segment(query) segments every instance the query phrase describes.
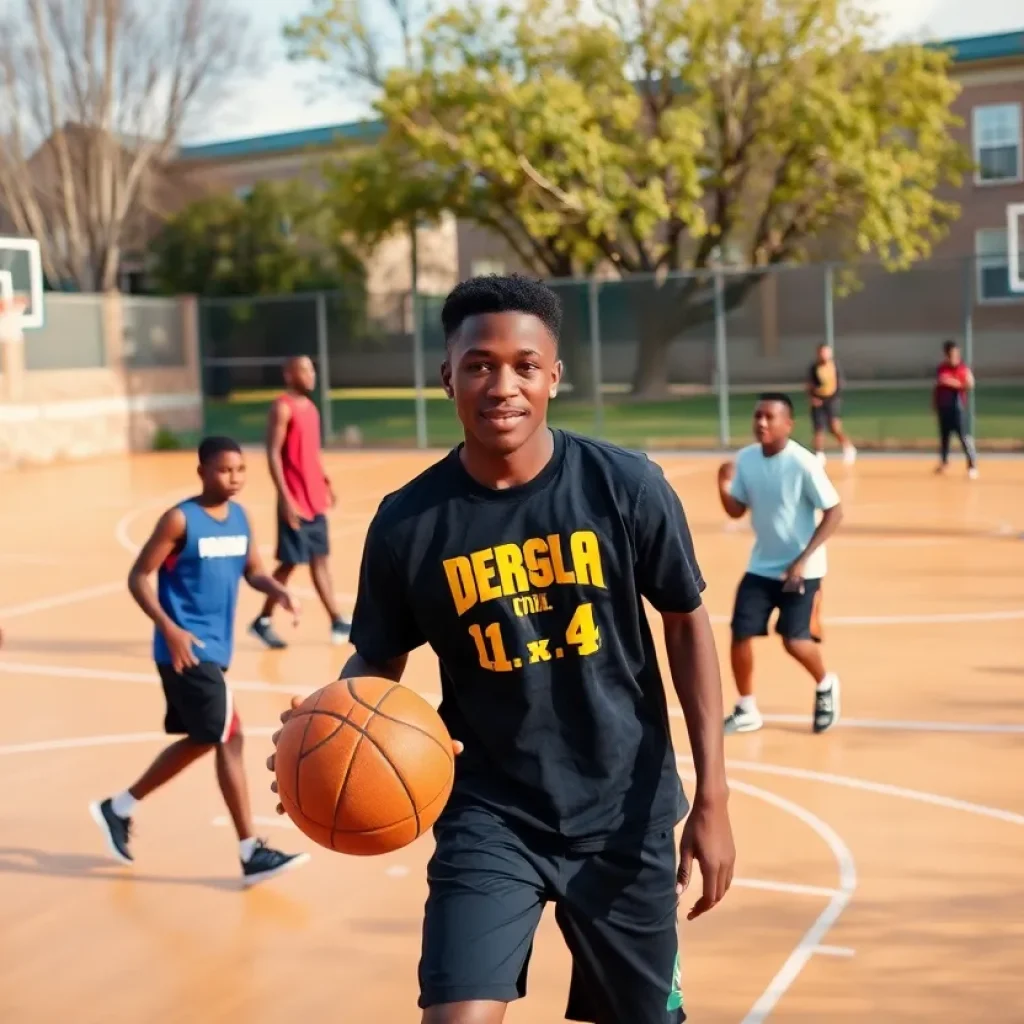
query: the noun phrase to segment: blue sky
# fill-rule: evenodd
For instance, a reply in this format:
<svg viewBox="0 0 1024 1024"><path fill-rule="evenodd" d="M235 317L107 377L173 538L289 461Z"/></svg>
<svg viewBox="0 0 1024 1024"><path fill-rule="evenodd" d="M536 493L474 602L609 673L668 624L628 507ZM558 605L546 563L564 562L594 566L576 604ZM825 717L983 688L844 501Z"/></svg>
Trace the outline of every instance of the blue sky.
<svg viewBox="0 0 1024 1024"><path fill-rule="evenodd" d="M370 113L367 100L323 84L316 70L293 65L286 60L280 30L283 23L305 9L307 0L259 0L251 5L253 27L262 42L264 52L260 76L239 86L232 99L210 116L195 121L184 141L195 143L287 131L353 120ZM1012 0L865 0L881 14L890 36L914 35L947 38L1024 29L1024 9Z"/></svg>

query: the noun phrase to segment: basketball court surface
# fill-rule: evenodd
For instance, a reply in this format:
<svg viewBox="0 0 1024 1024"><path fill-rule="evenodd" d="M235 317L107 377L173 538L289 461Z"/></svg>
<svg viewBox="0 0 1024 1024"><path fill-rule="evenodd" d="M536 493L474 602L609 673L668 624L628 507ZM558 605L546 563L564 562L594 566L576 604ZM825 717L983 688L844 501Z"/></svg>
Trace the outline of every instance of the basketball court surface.
<svg viewBox="0 0 1024 1024"><path fill-rule="evenodd" d="M735 886L715 912L682 927L684 1003L694 1024L977 1021L995 1024L1022 1020L1019 974L1024 961L1024 641L1024 461L981 459L981 480L968 482L957 452L944 479L922 459L864 458L855 467L828 464L847 507L847 520L831 549L825 601L827 658L844 683L844 720L820 738L810 734L812 687L772 637L757 644L757 679L766 729L727 740L738 862ZM306 616L296 631L280 619L289 650L269 653L243 632L260 599L243 586L237 655L230 674L247 733L247 759L259 831L282 848L310 850L311 864L250 891L240 888L236 844L216 788L212 761L202 762L148 800L136 813L135 866L125 870L110 859L86 805L129 784L163 744L161 693L150 659L150 625L125 592L126 570L160 511L193 489L194 457L183 452L8 473L0 513L0 747L5 784L0 797L0 1018L8 1024L187 1024L290 1024L307 1021L418 1023L416 969L430 837L381 858L346 858L316 847L276 815L264 763L279 713L292 697L334 680L350 649L328 645L328 622L301 573ZM688 511L715 621L729 707L726 616L751 543L748 527L729 528L715 494L716 458L659 457ZM363 538L380 498L413 476L434 454L343 454L327 456L342 502L331 518L336 586L350 609ZM510 1009L510 1024L553 1024L562 1020L569 958L549 913L538 937L527 999ZM273 492L260 454L253 452L244 500L269 561L274 518ZM428 651L414 654L405 682L427 695L437 693L437 668ZM692 792L684 725L671 695L681 769Z"/></svg>

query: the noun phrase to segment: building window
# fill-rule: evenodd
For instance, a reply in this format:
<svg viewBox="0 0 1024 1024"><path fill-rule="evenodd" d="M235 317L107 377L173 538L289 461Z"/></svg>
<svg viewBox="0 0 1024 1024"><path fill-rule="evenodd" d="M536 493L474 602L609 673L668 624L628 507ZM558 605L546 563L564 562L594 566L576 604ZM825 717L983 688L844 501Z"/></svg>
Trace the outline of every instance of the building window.
<svg viewBox="0 0 1024 1024"><path fill-rule="evenodd" d="M1008 248L1008 233L1006 228L980 229L976 235L977 295L979 302L1024 300L1024 294L1011 290L1010 283Z"/></svg>
<svg viewBox="0 0 1024 1024"><path fill-rule="evenodd" d="M1011 182L1021 180L1022 133L1021 106L1018 102L975 107L972 114L974 158L977 166L976 179L979 183Z"/></svg>

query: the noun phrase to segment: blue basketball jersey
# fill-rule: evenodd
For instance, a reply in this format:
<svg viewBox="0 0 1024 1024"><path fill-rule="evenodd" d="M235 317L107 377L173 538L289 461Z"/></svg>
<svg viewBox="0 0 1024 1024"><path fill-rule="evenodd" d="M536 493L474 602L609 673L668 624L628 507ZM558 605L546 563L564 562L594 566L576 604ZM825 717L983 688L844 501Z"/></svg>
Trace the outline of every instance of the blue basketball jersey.
<svg viewBox="0 0 1024 1024"><path fill-rule="evenodd" d="M213 662L225 668L230 664L233 652L234 624L239 585L245 569L251 535L247 515L238 504L229 501L227 517L222 521L215 519L193 498L177 505L185 517L186 529L183 547L168 558L158 571L158 598L161 607L174 623L193 634L205 646L194 651L199 660ZM154 659L159 664L169 664L172 660L167 643L157 629L154 636Z"/></svg>

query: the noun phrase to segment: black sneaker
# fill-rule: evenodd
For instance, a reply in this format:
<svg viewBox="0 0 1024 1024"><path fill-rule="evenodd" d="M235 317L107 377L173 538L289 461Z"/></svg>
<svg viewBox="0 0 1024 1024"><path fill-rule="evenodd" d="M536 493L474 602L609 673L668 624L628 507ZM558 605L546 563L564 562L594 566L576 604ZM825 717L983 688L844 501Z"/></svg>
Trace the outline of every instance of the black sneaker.
<svg viewBox="0 0 1024 1024"><path fill-rule="evenodd" d="M131 833L131 818L122 818L113 811L112 800L108 798L100 802L92 802L89 808L91 816L102 831L110 852L120 863L133 864L133 857L128 846Z"/></svg>
<svg viewBox="0 0 1024 1024"><path fill-rule="evenodd" d="M348 642L350 636L351 624L343 618L340 617L332 622L331 631L331 641L333 645L338 646L342 645Z"/></svg>
<svg viewBox="0 0 1024 1024"><path fill-rule="evenodd" d="M250 858L242 863L243 881L247 887L274 877L288 870L300 866L309 860L309 854L286 854L269 847L264 840L257 840L257 845Z"/></svg>
<svg viewBox="0 0 1024 1024"><path fill-rule="evenodd" d="M259 617L251 623L248 629L249 634L262 641L269 649L284 649L287 645L279 636L274 629L270 618Z"/></svg>
<svg viewBox="0 0 1024 1024"><path fill-rule="evenodd" d="M813 733L822 733L833 727L840 719L840 683L837 676L831 674L829 688L823 691L816 690L813 723Z"/></svg>

